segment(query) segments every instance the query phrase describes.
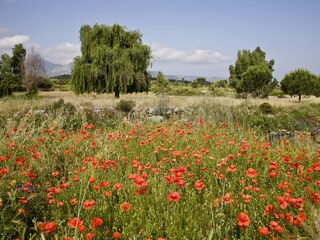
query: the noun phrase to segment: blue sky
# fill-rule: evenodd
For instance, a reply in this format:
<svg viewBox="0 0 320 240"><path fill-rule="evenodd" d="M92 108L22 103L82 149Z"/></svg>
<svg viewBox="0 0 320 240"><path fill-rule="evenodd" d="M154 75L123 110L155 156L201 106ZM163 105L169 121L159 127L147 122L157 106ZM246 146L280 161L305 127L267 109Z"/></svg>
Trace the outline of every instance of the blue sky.
<svg viewBox="0 0 320 240"><path fill-rule="evenodd" d="M267 60L275 59L274 76L281 80L285 74L297 68L305 68L316 74L320 74L320 0L187 0L90 0L0 0L0 54L11 51L14 44L21 42L27 49L33 46L46 59L56 63L64 64L72 61L73 57L80 54L79 29L84 24L101 24L112 25L116 23L126 27L130 30L139 30L143 35L143 42L151 46L153 52L152 71L161 71L167 74L214 76L227 78L229 74L228 67L236 61L238 51L245 49L253 50L258 46L266 52Z"/></svg>

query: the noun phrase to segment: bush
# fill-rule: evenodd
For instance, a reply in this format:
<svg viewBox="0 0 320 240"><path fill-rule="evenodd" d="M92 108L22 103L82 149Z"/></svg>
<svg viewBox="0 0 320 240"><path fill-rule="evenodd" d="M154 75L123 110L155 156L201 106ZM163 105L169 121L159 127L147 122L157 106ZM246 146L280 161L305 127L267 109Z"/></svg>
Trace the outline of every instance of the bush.
<svg viewBox="0 0 320 240"><path fill-rule="evenodd" d="M53 86L54 86L53 82L49 79L48 78L44 78L44 79L40 81L37 85L38 88L43 91L52 91L54 90Z"/></svg>
<svg viewBox="0 0 320 240"><path fill-rule="evenodd" d="M132 111L136 104L135 101L131 100L119 100L121 101L117 104L116 109L123 112L128 113Z"/></svg>
<svg viewBox="0 0 320 240"><path fill-rule="evenodd" d="M272 114L274 112L272 107L269 103L265 102L266 103L262 103L259 107L259 110L264 114Z"/></svg>

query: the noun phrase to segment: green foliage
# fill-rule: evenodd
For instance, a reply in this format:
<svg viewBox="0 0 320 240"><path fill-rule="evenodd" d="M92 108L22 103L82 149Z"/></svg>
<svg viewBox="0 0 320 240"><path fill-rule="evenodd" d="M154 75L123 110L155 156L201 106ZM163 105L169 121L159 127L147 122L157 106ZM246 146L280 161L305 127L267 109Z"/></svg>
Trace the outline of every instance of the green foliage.
<svg viewBox="0 0 320 240"><path fill-rule="evenodd" d="M194 88L198 88L199 84L195 81L194 80L191 84L192 87Z"/></svg>
<svg viewBox="0 0 320 240"><path fill-rule="evenodd" d="M214 86L219 87L227 87L228 83L228 80L218 80L213 82Z"/></svg>
<svg viewBox="0 0 320 240"><path fill-rule="evenodd" d="M1 57L0 62L0 97L11 95L14 87L16 86L17 79L17 75L16 75L12 72L11 65L11 59L7 54L3 54Z"/></svg>
<svg viewBox="0 0 320 240"><path fill-rule="evenodd" d="M283 92L279 86L275 87L270 93L269 96L274 96L280 98L284 98L285 96Z"/></svg>
<svg viewBox="0 0 320 240"><path fill-rule="evenodd" d="M318 87L320 86L320 78L306 70L307 69L297 69L287 74L286 74L281 82L281 89L285 94L289 94L291 96L298 95L299 99L300 102L301 100L301 96L304 95L319 95L319 91L320 91Z"/></svg>
<svg viewBox="0 0 320 240"><path fill-rule="evenodd" d="M267 114L272 114L274 111L272 105L266 102L264 104L263 102L260 106L259 104L259 109L262 113Z"/></svg>
<svg viewBox="0 0 320 240"><path fill-rule="evenodd" d="M21 44L16 44L12 50L11 65L12 71L17 77L16 87L20 87L22 83L22 80L24 72L24 63L26 55L26 51L23 46L23 44L19 43Z"/></svg>
<svg viewBox="0 0 320 240"><path fill-rule="evenodd" d="M95 24L92 28L88 25L83 25L80 30L81 51L82 56L75 58L74 65L72 72L72 81L73 89L77 94L94 92L101 93L108 92L106 93L115 92L115 97L119 97L120 93L148 91L149 85L149 76L146 71L148 66L150 65L151 51L149 46L142 44L142 34L138 31L128 31L122 26L115 24L113 26L99 25Z"/></svg>
<svg viewBox="0 0 320 240"><path fill-rule="evenodd" d="M135 101L131 100L120 100L120 101L117 105L116 109L123 112L128 113L132 111L136 104Z"/></svg>
<svg viewBox="0 0 320 240"><path fill-rule="evenodd" d="M236 59L235 65L231 65L229 68L230 75L229 80L230 86L236 89L237 93L246 95L247 94L252 94L253 97L261 96L264 97L268 95L277 84L277 82L273 80L272 74L273 70L274 60L266 61L265 58L265 53L258 46L252 53L248 50L239 51L237 61Z"/></svg>
<svg viewBox="0 0 320 240"><path fill-rule="evenodd" d="M170 89L169 81L168 79L164 77L163 73L159 71L157 75L157 78L155 82L154 83L154 89L153 91L158 95L163 95L168 93Z"/></svg>
<svg viewBox="0 0 320 240"><path fill-rule="evenodd" d="M54 89L54 84L52 80L48 78L45 78L41 80L37 85L38 88L43 91L53 91Z"/></svg>
<svg viewBox="0 0 320 240"><path fill-rule="evenodd" d="M203 85L208 84L210 83L206 81L206 78L202 77L198 78L196 78L195 81L197 83L200 85Z"/></svg>

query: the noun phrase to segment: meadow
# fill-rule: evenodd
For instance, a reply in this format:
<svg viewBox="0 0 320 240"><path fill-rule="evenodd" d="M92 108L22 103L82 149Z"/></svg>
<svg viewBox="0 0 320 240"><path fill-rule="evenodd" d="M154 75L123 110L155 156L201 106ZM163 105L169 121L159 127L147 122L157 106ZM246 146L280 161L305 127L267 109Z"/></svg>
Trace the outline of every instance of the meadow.
<svg viewBox="0 0 320 240"><path fill-rule="evenodd" d="M161 122L156 122L140 116L127 114L117 109L118 100L107 94L76 96L69 92L40 92L40 97L34 100L16 96L1 99L0 124L2 130L0 138L0 239L193 239L320 239L320 212L319 208L320 192L320 145L314 142L283 138L272 144L267 141L266 134L271 130L288 129L308 132L311 124L318 124L320 120L320 99L309 97L299 102L293 98L277 98L244 100L227 97L201 96L168 96L163 103L168 107L188 107L187 111L178 116L170 117ZM120 99L135 102L135 112L143 112L145 108L157 107L162 100L158 95L150 94L123 94ZM267 101L272 107L267 114L260 106ZM103 108L102 112L94 112L96 107Z"/></svg>

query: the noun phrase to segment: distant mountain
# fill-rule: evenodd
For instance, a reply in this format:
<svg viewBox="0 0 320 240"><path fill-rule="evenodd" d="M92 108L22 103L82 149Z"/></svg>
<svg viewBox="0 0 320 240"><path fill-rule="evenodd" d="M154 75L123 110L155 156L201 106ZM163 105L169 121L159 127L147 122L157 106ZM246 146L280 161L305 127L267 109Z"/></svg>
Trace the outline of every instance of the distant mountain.
<svg viewBox="0 0 320 240"><path fill-rule="evenodd" d="M44 65L46 72L49 77L62 75L67 74L71 74L71 70L73 66L73 62L64 65L60 64L56 64L44 59L43 58Z"/></svg>
<svg viewBox="0 0 320 240"><path fill-rule="evenodd" d="M211 82L213 82L217 80L221 80L225 78L209 76L204 76L186 75L168 75L164 74L165 77L170 80L182 80L191 82L198 78L206 78L206 81ZM158 71L149 71L150 75L151 73L152 78L157 78Z"/></svg>
<svg viewBox="0 0 320 240"><path fill-rule="evenodd" d="M65 65L60 64L56 64L44 59L43 60L47 75L50 77L63 75L65 74L70 75L73 66L73 62L70 63ZM185 75L168 75L164 74L165 77L171 80L182 80L191 82L200 77L206 78L206 81L210 82L214 82L214 81L223 79L225 78L210 76L205 76ZM152 78L156 78L158 73L158 71L149 71L150 75L151 73Z"/></svg>

